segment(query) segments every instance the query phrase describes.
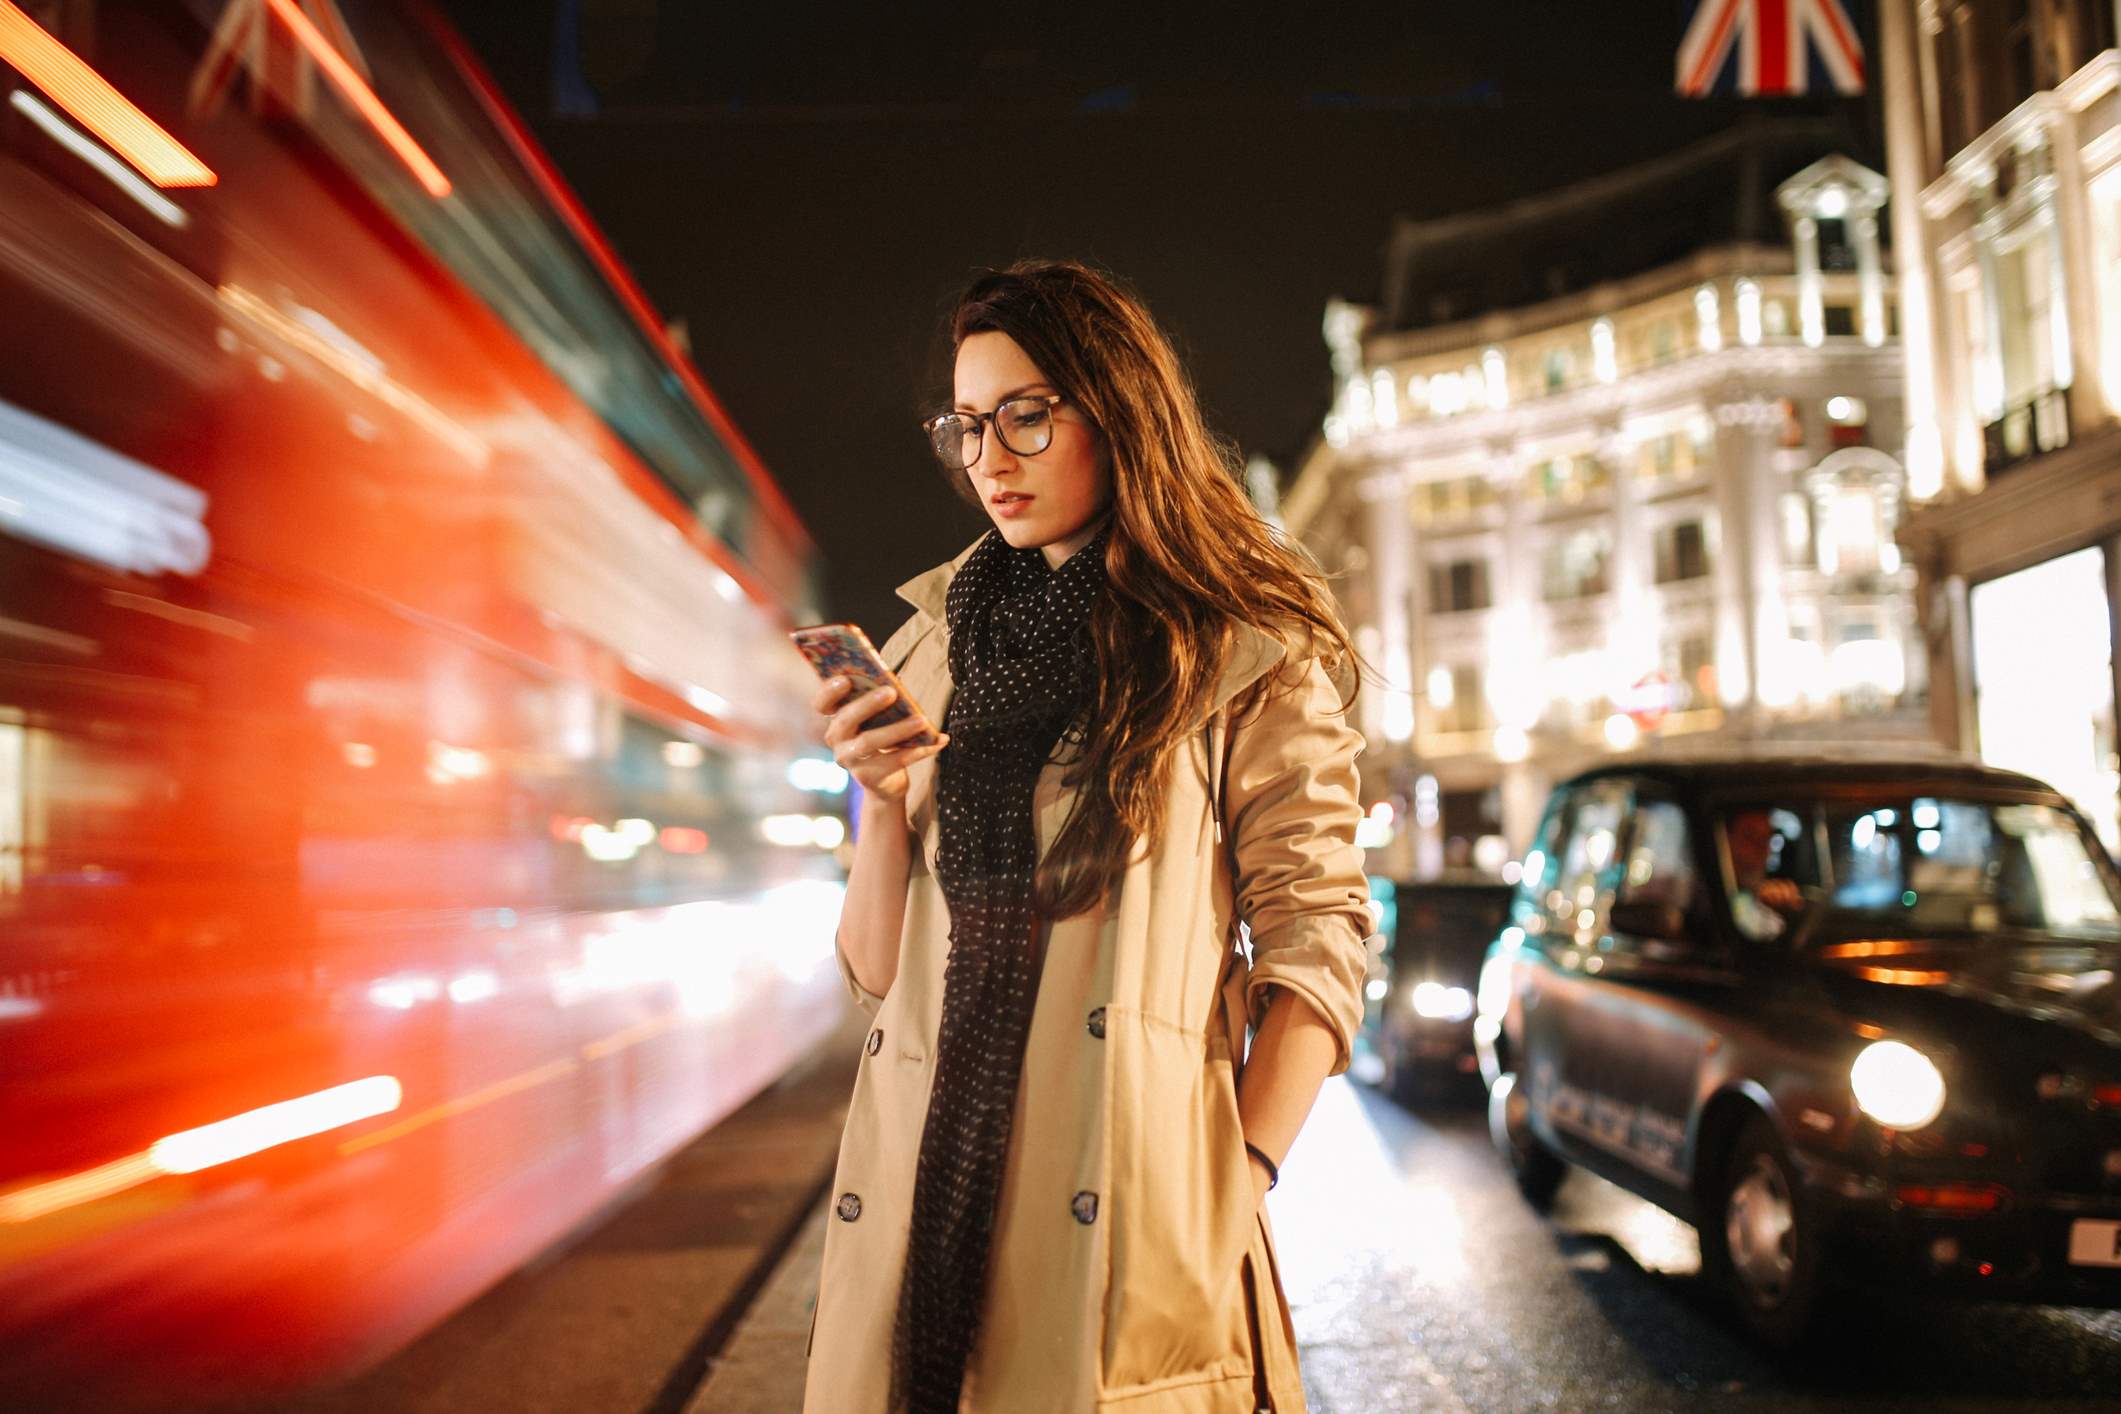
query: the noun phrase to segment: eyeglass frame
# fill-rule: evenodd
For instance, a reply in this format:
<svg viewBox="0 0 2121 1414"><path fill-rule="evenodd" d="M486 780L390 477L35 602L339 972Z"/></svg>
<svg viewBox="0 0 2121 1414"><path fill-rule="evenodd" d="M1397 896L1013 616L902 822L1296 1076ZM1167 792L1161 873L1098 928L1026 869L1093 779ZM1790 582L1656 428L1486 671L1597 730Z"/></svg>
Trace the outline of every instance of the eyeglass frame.
<svg viewBox="0 0 2121 1414"><path fill-rule="evenodd" d="M992 427L999 442L1012 455L1022 457L1040 455L1052 446L1050 430L1046 446L1032 452L1020 451L1009 443L995 420L1002 408L1018 402L1038 402L1043 404L1049 416L1055 406L1071 400L1066 393L1058 393L1050 395L1020 394L1007 398L986 413L971 414L955 409L934 415L921 424L923 431L928 434L931 448L948 471L969 471L984 453L984 438L988 427ZM934 431L946 418L971 416L973 429L980 440L980 449L971 459L953 467L934 446Z"/></svg>

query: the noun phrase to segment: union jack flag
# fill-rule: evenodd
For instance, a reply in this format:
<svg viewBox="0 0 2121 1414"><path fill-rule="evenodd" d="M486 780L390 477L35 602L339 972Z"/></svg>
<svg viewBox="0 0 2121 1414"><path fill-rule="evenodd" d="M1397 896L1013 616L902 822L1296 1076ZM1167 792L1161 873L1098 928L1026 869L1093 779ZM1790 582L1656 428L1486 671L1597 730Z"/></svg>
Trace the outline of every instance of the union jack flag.
<svg viewBox="0 0 2121 1414"><path fill-rule="evenodd" d="M1688 19L1676 60L1675 86L1678 93L1689 98L1734 92L1742 97L1796 95L1827 86L1842 94L1861 94L1865 86L1865 58L1862 40L1843 0L1702 0L1682 8Z"/></svg>

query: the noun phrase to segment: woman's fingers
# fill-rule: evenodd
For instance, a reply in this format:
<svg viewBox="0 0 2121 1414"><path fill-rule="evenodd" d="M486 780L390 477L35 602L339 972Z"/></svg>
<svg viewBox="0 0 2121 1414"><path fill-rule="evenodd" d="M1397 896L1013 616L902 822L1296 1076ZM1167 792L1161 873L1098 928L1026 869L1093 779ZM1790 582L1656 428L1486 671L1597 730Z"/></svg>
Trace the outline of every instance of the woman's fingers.
<svg viewBox="0 0 2121 1414"><path fill-rule="evenodd" d="M851 699L831 711L824 733L825 742L836 747L857 735L863 723L887 706L897 695L890 686L881 686Z"/></svg>
<svg viewBox="0 0 2121 1414"><path fill-rule="evenodd" d="M851 687L851 682L844 676L835 676L822 680L813 696L812 707L818 714L830 717Z"/></svg>
<svg viewBox="0 0 2121 1414"><path fill-rule="evenodd" d="M846 746L858 756L875 754L884 751L898 749L927 729L925 724L919 717L909 716L890 724L860 733L849 739Z"/></svg>

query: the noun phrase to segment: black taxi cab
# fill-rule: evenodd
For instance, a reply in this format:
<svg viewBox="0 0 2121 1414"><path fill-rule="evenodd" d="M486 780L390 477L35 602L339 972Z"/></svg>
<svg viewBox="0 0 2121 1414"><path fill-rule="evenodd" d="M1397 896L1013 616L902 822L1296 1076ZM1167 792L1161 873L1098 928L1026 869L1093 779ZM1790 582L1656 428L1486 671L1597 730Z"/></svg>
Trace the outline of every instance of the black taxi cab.
<svg viewBox="0 0 2121 1414"><path fill-rule="evenodd" d="M1525 861L1509 919L1480 973L1475 1031L1494 1141L1529 1199L1542 1204L1574 1163L1637 1193L1700 1229L1704 1274L1727 1288L1743 1321L1767 1344L1798 1342L1828 1299L1878 1276L1976 1296L2121 1307L2121 879L2095 834L2062 797L2032 778L1942 759L1647 762L1599 768L1557 787Z"/></svg>

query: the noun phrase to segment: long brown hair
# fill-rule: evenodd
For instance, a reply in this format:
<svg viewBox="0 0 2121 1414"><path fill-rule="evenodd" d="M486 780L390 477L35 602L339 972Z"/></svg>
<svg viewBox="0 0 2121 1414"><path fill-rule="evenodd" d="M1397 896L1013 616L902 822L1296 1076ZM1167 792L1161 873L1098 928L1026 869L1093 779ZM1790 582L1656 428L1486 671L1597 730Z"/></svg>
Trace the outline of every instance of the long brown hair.
<svg viewBox="0 0 2121 1414"><path fill-rule="evenodd" d="M975 332L1007 334L1097 431L1111 460L1112 526L1105 554L1109 590L1090 615L1099 684L1080 757L1070 770L1077 804L1039 867L1038 904L1049 916L1066 917L1099 904L1118 881L1137 839L1154 836L1164 822L1164 775L1179 746L1205 719L1240 621L1351 665L1355 653L1323 584L1302 554L1284 543L1243 494L1235 448L1207 431L1191 381L1143 301L1110 276L1073 261L1024 261L976 279L960 297L950 322L953 351ZM958 488L977 503L966 473L957 473Z"/></svg>

